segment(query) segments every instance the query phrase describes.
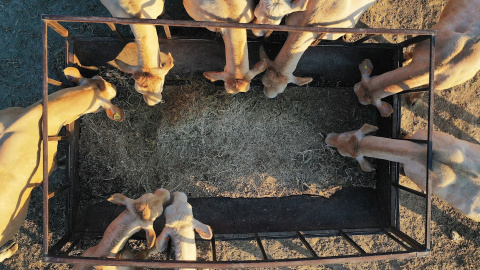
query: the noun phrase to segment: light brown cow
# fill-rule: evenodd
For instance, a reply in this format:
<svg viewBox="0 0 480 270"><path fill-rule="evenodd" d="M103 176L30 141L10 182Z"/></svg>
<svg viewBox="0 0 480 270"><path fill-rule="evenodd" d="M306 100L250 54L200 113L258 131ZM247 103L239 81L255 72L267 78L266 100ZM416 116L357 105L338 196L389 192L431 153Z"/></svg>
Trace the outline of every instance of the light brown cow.
<svg viewBox="0 0 480 270"><path fill-rule="evenodd" d="M318 0L316 1L300 0L293 2L290 0L261 0L255 11L256 20L253 23L270 24L279 24L281 20L285 15L290 14L286 19L286 25L349 28L354 27L356 23L365 10L373 4L376 0ZM267 60L267 69L262 79L265 95L270 98L276 97L279 93L283 93L289 83L294 83L298 85L303 85L312 81L312 78L303 78L292 75L303 54L314 41L318 38L319 34L308 32L291 32L281 50L276 57L274 61ZM340 37L344 34L327 34L322 38L332 40ZM260 58L268 58L262 48ZM265 31L253 31L257 35L264 35Z"/></svg>
<svg viewBox="0 0 480 270"><path fill-rule="evenodd" d="M480 69L480 0L450 0L445 7L437 24L430 29L437 30L435 53L435 79L434 84L436 90L444 90L460 84L472 78ZM381 99L402 91L423 86L429 84L429 51L430 45L428 39L416 45L412 53L411 63L403 67L374 77L370 77L373 67L372 63L367 59L362 62L359 67L363 79L353 87L361 104L371 104L377 107L383 117L388 117L393 111L392 106ZM411 95L408 102L414 104L422 95Z"/></svg>
<svg viewBox="0 0 480 270"><path fill-rule="evenodd" d="M155 105L162 101L162 94L165 76L173 66L173 58L169 52L166 62L162 63L157 32L154 25L137 24L135 25L130 25L131 29L134 34L138 50L138 66L132 66L119 60L115 60L115 64L124 72L131 73L135 81L135 87L136 91L142 94L146 103L151 106ZM136 1L126 0L101 0L102 3L114 17L129 18L155 19L163 13L164 5L164 0L140 0Z"/></svg>
<svg viewBox="0 0 480 270"><path fill-rule="evenodd" d="M433 132L432 137L433 151L433 171L431 172L432 192L463 214L476 221L480 221L480 145L457 139L450 135L440 132ZM360 130L338 134L334 133L329 133L325 141L328 145L336 147L341 155L357 158L363 171L373 171L374 169L369 162L365 160L364 156L372 157L402 163L404 167L405 175L421 189L426 190L425 180L426 174L427 145L404 140L398 140L366 135L377 130L379 128L365 123ZM427 130L419 130L413 135L413 139L427 140Z"/></svg>
<svg viewBox="0 0 480 270"><path fill-rule="evenodd" d="M163 212L163 207L170 199L170 195L169 191L162 188L157 190L153 193L147 193L135 200L129 198L119 193L115 194L108 199L110 202L126 206L127 208L114 220L110 224L104 233L102 240L96 245L87 249L82 255L84 257L121 258L134 259L133 253L128 249L121 252L130 237L134 234L142 229L146 231L147 248L153 248L155 243L156 237L153 227L153 223ZM73 269L88 269L92 266L84 265L75 265ZM104 270L111 269L121 269L117 267L103 266L95 268ZM134 269L132 268L123 268L126 269Z"/></svg>
<svg viewBox="0 0 480 270"><path fill-rule="evenodd" d="M250 85L250 81L258 74L265 70L266 64L264 60L259 61L250 71L249 66L246 29L223 29L222 27L221 31L225 45L226 60L226 64L223 72L204 72L204 76L211 81L224 80L226 91L233 94L240 92L248 92ZM192 18L198 21L232 22L247 23L253 19L254 0L234 0L230 1L216 0L184 0L183 2L186 10ZM217 29L211 28L207 28L213 32Z"/></svg>
<svg viewBox="0 0 480 270"><path fill-rule="evenodd" d="M195 219L193 215L192 206L188 203L186 194L178 191L173 193L172 205L166 206L164 216L165 214L166 223L161 233L156 239L155 248L158 252L162 252L167 248L169 238L172 241L175 253L175 259L183 261L196 261L197 257L197 253L195 239L195 231L199 234L201 238L209 240L213 235L211 227ZM139 253L138 257L145 260L154 250L152 249L148 249ZM190 268L181 268L185 270Z"/></svg>
<svg viewBox="0 0 480 270"><path fill-rule="evenodd" d="M11 240L23 223L27 213L31 191L43 182L43 171L41 135L40 129L42 113L42 104L38 102L26 108L11 107L0 111L0 233L0 247ZM84 114L97 112L104 108L111 119L118 121L123 120L123 111L109 102L116 96L116 90L114 86L97 76L90 79L82 78L79 72L74 68L67 68L64 73L80 85L78 86L61 90L49 95L48 108L48 134L52 136L57 135L63 126L74 121ZM48 145L49 149L48 166L50 172L54 166L54 159L55 158L58 141L49 141Z"/></svg>

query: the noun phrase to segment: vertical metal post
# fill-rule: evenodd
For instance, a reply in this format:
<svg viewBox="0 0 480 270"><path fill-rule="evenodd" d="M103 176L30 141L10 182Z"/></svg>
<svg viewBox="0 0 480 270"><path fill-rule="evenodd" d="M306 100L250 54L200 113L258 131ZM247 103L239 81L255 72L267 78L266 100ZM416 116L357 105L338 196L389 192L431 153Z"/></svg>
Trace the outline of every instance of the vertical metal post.
<svg viewBox="0 0 480 270"><path fill-rule="evenodd" d="M394 162L390 162L391 174L393 174L391 185L391 204L395 206L391 214L391 225L395 227L396 229L400 229L400 219L399 208L400 202L398 185L399 183L399 173L400 163ZM394 123L392 132L393 138L397 139L400 137L401 127L402 105L401 103L402 97L399 93L393 96L395 112L392 119ZM398 68L402 67L403 57L403 46L399 46L396 53L394 61L394 67Z"/></svg>
<svg viewBox="0 0 480 270"><path fill-rule="evenodd" d="M42 128L43 162L43 252L44 256L48 256L48 237L49 233L48 206L49 202L48 197L48 113L47 109L48 103L48 41L47 22L44 20L42 20L42 69L43 73L42 84L43 95L42 106L43 113L42 116Z"/></svg>
<svg viewBox="0 0 480 270"><path fill-rule="evenodd" d="M217 261L216 250L215 240L215 236L213 233L211 240L212 253L212 257L213 261Z"/></svg>
<svg viewBox="0 0 480 270"><path fill-rule="evenodd" d="M430 56L429 79L429 100L428 123L428 134L427 141L428 139L427 150L427 159L426 182L426 208L425 243L425 248L430 251L431 247L431 206L432 184L430 178L432 167L432 135L433 131L434 95L434 79L435 57L435 35L430 36Z"/></svg>
<svg viewBox="0 0 480 270"><path fill-rule="evenodd" d="M69 234L73 232L75 221L76 214L78 207L78 199L76 195L78 194L78 173L79 139L80 120L77 120L72 123L67 125L66 128L67 134L69 135L67 156L68 160L67 167L67 179L69 186L69 190L67 199L66 216L67 221L66 224L66 229L65 233Z"/></svg>

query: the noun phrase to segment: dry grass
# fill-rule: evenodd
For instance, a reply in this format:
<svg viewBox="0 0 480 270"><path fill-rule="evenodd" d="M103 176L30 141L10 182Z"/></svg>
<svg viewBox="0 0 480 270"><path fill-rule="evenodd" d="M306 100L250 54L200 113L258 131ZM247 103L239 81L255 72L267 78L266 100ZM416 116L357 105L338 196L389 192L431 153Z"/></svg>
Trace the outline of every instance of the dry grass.
<svg viewBox="0 0 480 270"><path fill-rule="evenodd" d="M357 103L352 92L348 89L289 88L285 94L273 100L265 98L258 87L247 93L232 96L201 78L192 78L183 86L165 86L164 97L166 103L153 107L146 107L141 97L121 74L114 71L104 71L102 75L108 80L116 83L119 97L116 102L126 113L125 121L121 123L110 122L103 114L86 115L82 120L80 174L83 198L90 202L94 199L102 199L115 192L122 192L134 197L160 187L182 191L193 197L210 196L249 197L282 196L297 194L315 194L328 196L339 186L373 186L373 174L363 173L354 160L342 158L324 144L324 135L330 131L345 131L357 128L367 121L372 108L363 107Z"/></svg>

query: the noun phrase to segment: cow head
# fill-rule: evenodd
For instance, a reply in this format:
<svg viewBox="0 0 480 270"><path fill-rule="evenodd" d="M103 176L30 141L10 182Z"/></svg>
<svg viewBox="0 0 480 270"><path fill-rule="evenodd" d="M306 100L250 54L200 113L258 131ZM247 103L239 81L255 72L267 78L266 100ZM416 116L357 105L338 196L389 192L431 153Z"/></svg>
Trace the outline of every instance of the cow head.
<svg viewBox="0 0 480 270"><path fill-rule="evenodd" d="M365 135L377 131L378 127L368 124L364 124L360 129L356 131L352 131L339 134L335 133L329 133L325 141L327 145L337 148L339 153L343 156L351 157L356 158L360 165L362 170L370 172L376 169L364 158L364 157L361 153L359 146L360 142Z"/></svg>
<svg viewBox="0 0 480 270"><path fill-rule="evenodd" d="M372 77L370 77L373 69L373 65L369 59L365 59L359 66L359 69L362 76L361 82L354 85L354 91L357 96L360 103L364 105L372 104L372 105L376 106L380 113L382 117L386 117L390 116L393 112L393 107L389 104L381 100L381 98L376 96L374 92L369 88L369 83Z"/></svg>
<svg viewBox="0 0 480 270"><path fill-rule="evenodd" d="M124 72L132 74L132 76L135 81L135 87L136 91L142 94L146 103L150 106L153 106L157 104L162 101L162 94L165 78L165 76L170 70L174 65L174 61L172 55L169 53L165 62L161 66L152 68L147 68L140 65L136 66L130 65L120 60L116 59L114 61L117 66ZM161 63L160 58L157 62Z"/></svg>
<svg viewBox="0 0 480 270"><path fill-rule="evenodd" d="M275 98L279 93L283 93L289 83L293 83L301 86L310 83L313 79L310 77L297 77L292 74L285 74L279 71L275 64L275 62L270 60L266 54L263 47L260 47L260 57L266 60L267 66L266 71L262 78L262 82L264 86L264 93L267 97L271 98Z"/></svg>
<svg viewBox="0 0 480 270"><path fill-rule="evenodd" d="M235 94L241 92L247 92L249 89L251 80L257 75L265 70L266 66L266 60L262 59L250 70L240 78L234 76L234 75L230 74L225 71L221 72L204 72L204 76L208 79L213 82L219 80L223 80L225 84L225 88L227 92L231 94Z"/></svg>

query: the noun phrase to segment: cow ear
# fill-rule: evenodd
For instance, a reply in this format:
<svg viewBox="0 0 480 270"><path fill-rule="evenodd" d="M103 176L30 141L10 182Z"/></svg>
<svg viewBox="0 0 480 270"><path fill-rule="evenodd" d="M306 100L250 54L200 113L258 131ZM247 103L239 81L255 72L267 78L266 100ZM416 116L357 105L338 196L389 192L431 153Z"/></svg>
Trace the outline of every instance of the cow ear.
<svg viewBox="0 0 480 270"><path fill-rule="evenodd" d="M83 78L78 69L73 67L68 67L63 70L66 77L68 79L72 81L77 84L80 84L80 80L83 79Z"/></svg>
<svg viewBox="0 0 480 270"><path fill-rule="evenodd" d="M386 102L382 101L381 100L381 105L377 107L382 117L389 117L393 112L394 111L392 106Z"/></svg>
<svg viewBox="0 0 480 270"><path fill-rule="evenodd" d="M195 219L194 218L193 223L195 231L199 234L202 239L206 239L208 240L212 238L213 237L213 233L210 226L207 225L202 223Z"/></svg>
<svg viewBox="0 0 480 270"><path fill-rule="evenodd" d="M372 133L378 130L378 127L373 125L368 124L364 124L359 130L359 131L361 135L365 135L371 133Z"/></svg>
<svg viewBox="0 0 480 270"><path fill-rule="evenodd" d="M367 161L364 157L365 156L360 156L356 158L360 165L362 170L367 172L371 172L376 170L375 169L371 164L371 163Z"/></svg>
<svg viewBox="0 0 480 270"><path fill-rule="evenodd" d="M371 74L373 69L373 65L369 59L364 59L360 65L359 64L359 69L362 76L362 81L363 79L363 77L370 77Z"/></svg>
<svg viewBox="0 0 480 270"><path fill-rule="evenodd" d="M205 72L203 73L204 77L205 77L211 81L214 82L218 80L224 80L225 76L225 73L223 72L215 72L211 71L213 72Z"/></svg>
<svg viewBox="0 0 480 270"><path fill-rule="evenodd" d="M170 238L170 232L171 228L167 227L164 227L164 228L156 240L155 246L158 252L162 252L167 248L168 242Z"/></svg>
<svg viewBox="0 0 480 270"><path fill-rule="evenodd" d="M292 80L292 83L294 83L300 86L303 85L307 84L313 81L313 78L309 77L296 77L294 76Z"/></svg>
<svg viewBox="0 0 480 270"><path fill-rule="evenodd" d="M131 199L122 194L118 193L116 193L107 199L109 202L122 205L127 205L131 200Z"/></svg>
<svg viewBox="0 0 480 270"><path fill-rule="evenodd" d="M110 119L115 121L119 122L123 121L124 117L124 111L120 108L108 102L107 104L106 102L101 105L104 108L107 115Z"/></svg>
<svg viewBox="0 0 480 270"><path fill-rule="evenodd" d="M164 73L166 74L172 67L173 69L174 64L174 60L171 54L172 53L168 53L167 57L166 55L167 60L163 63L161 68ZM158 61L161 63L161 60Z"/></svg>

